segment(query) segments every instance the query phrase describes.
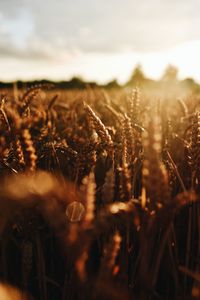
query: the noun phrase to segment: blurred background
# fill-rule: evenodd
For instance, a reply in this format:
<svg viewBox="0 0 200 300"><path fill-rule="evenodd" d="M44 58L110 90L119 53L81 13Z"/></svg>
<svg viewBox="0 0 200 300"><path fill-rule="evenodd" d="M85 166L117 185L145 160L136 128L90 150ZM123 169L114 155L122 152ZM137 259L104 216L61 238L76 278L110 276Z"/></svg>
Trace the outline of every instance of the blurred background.
<svg viewBox="0 0 200 300"><path fill-rule="evenodd" d="M6 81L44 79L55 80L68 80L74 76L100 83L104 83L116 79L120 83L125 83L131 76L134 68L140 65L148 78L157 79L162 77L164 72L169 64L176 66L178 79L189 77L200 83L200 62L199 58L200 48L200 20L199 16L200 6L200 1L196 0L167 0L152 0L144 1L126 0L122 1L116 0L72 0L50 0L46 1L16 0L0 0L0 81Z"/></svg>

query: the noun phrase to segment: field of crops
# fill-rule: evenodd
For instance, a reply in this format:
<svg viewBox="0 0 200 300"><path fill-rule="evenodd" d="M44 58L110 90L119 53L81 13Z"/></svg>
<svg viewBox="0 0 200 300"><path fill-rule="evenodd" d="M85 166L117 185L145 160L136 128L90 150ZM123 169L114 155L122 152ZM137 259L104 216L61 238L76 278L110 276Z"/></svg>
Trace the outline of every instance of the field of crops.
<svg viewBox="0 0 200 300"><path fill-rule="evenodd" d="M0 280L0 299L75 300L105 300L200 299L200 121L200 97L196 95L180 98L162 95L155 97L136 88L130 91L122 89L108 91L88 88L82 90L58 91L44 85L22 90L2 90L0 94Z"/></svg>

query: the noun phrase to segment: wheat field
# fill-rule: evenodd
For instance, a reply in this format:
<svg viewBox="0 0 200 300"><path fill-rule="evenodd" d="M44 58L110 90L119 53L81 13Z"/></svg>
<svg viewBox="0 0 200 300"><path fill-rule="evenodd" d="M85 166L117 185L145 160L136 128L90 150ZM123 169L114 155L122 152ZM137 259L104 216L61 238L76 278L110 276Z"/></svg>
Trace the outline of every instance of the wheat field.
<svg viewBox="0 0 200 300"><path fill-rule="evenodd" d="M88 87L82 90L57 90L48 85L37 85L25 90L9 89L0 91L0 254L0 299L86 300L171 299L200 299L200 129L200 97L195 94L184 98L162 95L155 97L136 87L130 90L120 89L106 90Z"/></svg>

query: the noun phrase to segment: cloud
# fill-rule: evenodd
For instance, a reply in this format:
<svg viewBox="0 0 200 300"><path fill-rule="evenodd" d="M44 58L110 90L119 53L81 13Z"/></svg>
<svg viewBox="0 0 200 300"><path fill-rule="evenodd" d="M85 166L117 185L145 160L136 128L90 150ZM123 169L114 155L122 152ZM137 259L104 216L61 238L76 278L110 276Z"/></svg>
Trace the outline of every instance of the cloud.
<svg viewBox="0 0 200 300"><path fill-rule="evenodd" d="M12 58L22 60L51 60L55 59L56 55L52 50L52 48L47 45L41 45L43 46L37 44L33 45L30 44L29 46L25 48L21 48L13 47L13 46L10 42L4 43L0 41L0 57L3 58Z"/></svg>
<svg viewBox="0 0 200 300"><path fill-rule="evenodd" d="M61 0L50 0L46 1L36 0L0 0L0 64L5 66L5 61L8 65L9 60L13 62L18 61L14 66L27 65L34 69L34 67L41 70L42 65L49 73L52 68L47 68L47 64L64 65L67 69L70 65L70 72L73 72L73 63L77 57L82 57L79 61L83 64L81 68L87 68L92 54L99 59L102 54L108 57L115 55L129 53L145 55L152 52L161 52L188 41L196 40L200 40L200 20L199 16L200 6L200 0L147 0L142 0L138 1L134 0ZM78 72L79 64L74 67L74 72ZM115 59L111 61L116 64L117 60ZM97 65L98 69L102 63L101 59L101 63ZM10 65L10 72L12 72L12 66ZM101 67L106 69L106 64ZM31 74L31 69L27 71ZM14 70L16 75L18 70Z"/></svg>
<svg viewBox="0 0 200 300"><path fill-rule="evenodd" d="M27 39L27 51L30 51L30 39L38 39L41 44L41 53L43 50L43 44L48 44L53 49L60 47L70 52L76 49L86 52L119 52L127 49L139 52L147 52L159 50L174 46L185 41L200 38L200 33L197 29L200 24L199 16L197 12L200 8L200 2L196 0L187 1L187 0L166 1L162 0L135 1L131 0L103 0L99 1L87 0L75 0L71 1L67 0L49 0L48 4L44 1L34 0L1 0L0 7L4 20L7 24L11 23L22 24L26 28L32 24L32 29ZM12 42L14 49L16 46L16 39L20 40L20 34L22 26L17 30L11 33L8 48ZM4 49L8 41L4 41ZM0 37L2 37L2 33L0 29ZM35 51L32 51L35 57Z"/></svg>
<svg viewBox="0 0 200 300"><path fill-rule="evenodd" d="M52 42L58 37L63 37L65 40L65 47L70 50L75 47L87 52L105 52L120 51L125 48L130 48L135 51L147 52L157 50L165 49L165 47L171 47L187 40L200 38L200 33L195 30L200 23L198 14L196 12L200 7L199 1L195 0L188 1L184 0L169 1L161 0L136 1L130 0L121 1L117 0L103 0L99 1L85 0L64 1L62 0L56 2L52 0L48 1L48 5L43 11L40 1L36 0L32 9L35 21L36 30L36 34L41 36L45 40ZM86 27L90 29L90 34L87 38L80 35L81 29Z"/></svg>

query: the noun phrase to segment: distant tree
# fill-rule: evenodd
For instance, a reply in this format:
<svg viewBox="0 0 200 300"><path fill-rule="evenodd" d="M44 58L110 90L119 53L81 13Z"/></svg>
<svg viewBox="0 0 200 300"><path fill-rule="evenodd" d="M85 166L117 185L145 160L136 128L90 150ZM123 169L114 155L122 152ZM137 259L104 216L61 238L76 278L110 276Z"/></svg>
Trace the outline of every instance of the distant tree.
<svg viewBox="0 0 200 300"><path fill-rule="evenodd" d="M144 74L143 69L142 71L142 66L139 64L138 64L133 71L133 72L128 82L127 83L128 85L132 84L130 85L136 85L142 83L144 83L147 79Z"/></svg>
<svg viewBox="0 0 200 300"><path fill-rule="evenodd" d="M189 86L193 86L197 84L193 78L187 77L189 78L184 78L186 79L182 80L183 83L188 85Z"/></svg>
<svg viewBox="0 0 200 300"><path fill-rule="evenodd" d="M177 67L172 65L168 65L164 72L164 73L161 79L163 81L169 82L170 80L170 82L177 81L178 73L178 69Z"/></svg>
<svg viewBox="0 0 200 300"><path fill-rule="evenodd" d="M104 86L107 88L114 88L112 89L116 88L119 88L120 86L117 80L115 79L109 82Z"/></svg>
<svg viewBox="0 0 200 300"><path fill-rule="evenodd" d="M185 79L180 82L180 83L183 87L187 87L188 88L194 92L199 92L200 90L200 85L192 78L185 78Z"/></svg>
<svg viewBox="0 0 200 300"><path fill-rule="evenodd" d="M82 78L78 77L73 77L68 83L69 88L72 88L83 89L85 86L86 85Z"/></svg>

